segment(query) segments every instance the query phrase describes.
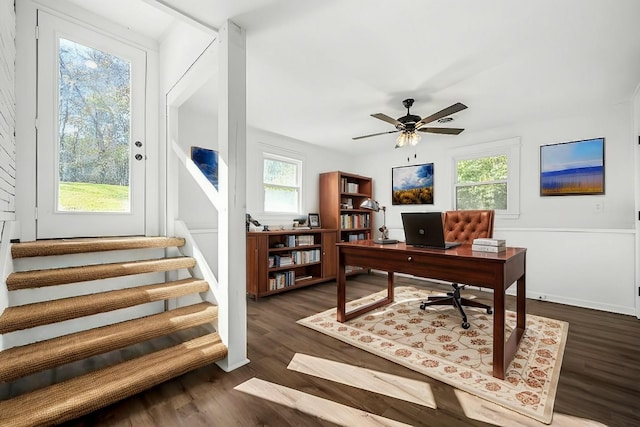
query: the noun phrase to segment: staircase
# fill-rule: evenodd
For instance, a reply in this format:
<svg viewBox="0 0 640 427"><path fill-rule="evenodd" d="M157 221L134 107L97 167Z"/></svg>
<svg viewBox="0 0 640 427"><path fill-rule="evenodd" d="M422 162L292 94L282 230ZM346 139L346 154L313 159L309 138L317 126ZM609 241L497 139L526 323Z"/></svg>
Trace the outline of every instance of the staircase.
<svg viewBox="0 0 640 427"><path fill-rule="evenodd" d="M227 348L213 328L217 321L217 306L207 302L198 302L170 310L162 310L162 301L185 297L203 301L197 294L209 291L209 284L203 280L191 278L110 289L109 279L132 276L138 278L170 271L177 277L196 265L193 258L181 256L164 257L165 249L182 247L184 239L157 237L121 238L73 239L41 241L14 244L11 249L15 267L21 265L49 267L12 272L6 279L10 305L0 316L0 333L34 338L30 331L45 329L45 335L57 331L64 332L38 341L21 344L0 352L0 406L0 426L32 426L57 424L91 412L187 372L223 359L227 354ZM94 263L108 252L128 255L152 250L162 257L103 263ZM151 314L131 318L127 310L151 306ZM88 294L94 285L98 283L107 290ZM76 265L79 256L94 260L83 265ZM70 295L49 300L43 299L43 295ZM93 327L96 317L100 317L105 324ZM73 321L77 325L89 325L73 332ZM23 302L35 294L37 302Z"/></svg>

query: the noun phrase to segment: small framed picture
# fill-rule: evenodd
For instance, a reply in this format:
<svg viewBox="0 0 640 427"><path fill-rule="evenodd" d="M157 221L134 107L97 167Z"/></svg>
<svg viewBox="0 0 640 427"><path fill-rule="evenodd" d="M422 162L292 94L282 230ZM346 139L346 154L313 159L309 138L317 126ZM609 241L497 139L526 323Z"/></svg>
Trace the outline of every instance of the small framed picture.
<svg viewBox="0 0 640 427"><path fill-rule="evenodd" d="M320 228L320 218L319 214L315 213L310 213L308 216L308 223L309 227L314 228Z"/></svg>

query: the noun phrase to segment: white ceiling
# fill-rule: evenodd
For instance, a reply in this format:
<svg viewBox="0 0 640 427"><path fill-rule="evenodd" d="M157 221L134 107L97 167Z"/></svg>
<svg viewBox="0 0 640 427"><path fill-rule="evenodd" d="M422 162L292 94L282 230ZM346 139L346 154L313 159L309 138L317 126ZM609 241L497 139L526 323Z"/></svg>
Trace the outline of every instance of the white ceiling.
<svg viewBox="0 0 640 427"><path fill-rule="evenodd" d="M369 116L380 112L396 118L406 113L401 101L410 97L416 100L411 113L424 117L459 101L470 107L452 117L456 120L448 126L465 128L467 133L522 122L569 116L603 105L611 105L629 100L640 81L640 0L482 0L314 0L72 0L79 5L154 38L161 38L171 22L167 16L161 17L150 6L160 3L180 10L203 23L219 28L227 18L246 28L247 36L247 125L311 143L355 152L364 149L391 149L396 135L384 135L353 142L351 137L394 129L391 125ZM452 138L456 136L423 134L423 138Z"/></svg>

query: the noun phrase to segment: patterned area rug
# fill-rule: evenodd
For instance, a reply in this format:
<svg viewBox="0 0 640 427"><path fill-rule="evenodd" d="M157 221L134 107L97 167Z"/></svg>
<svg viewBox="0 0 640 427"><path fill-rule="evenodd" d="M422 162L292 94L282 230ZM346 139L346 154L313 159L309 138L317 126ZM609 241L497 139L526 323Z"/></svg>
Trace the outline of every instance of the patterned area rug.
<svg viewBox="0 0 640 427"><path fill-rule="evenodd" d="M553 407L569 323L527 314L526 330L514 359L506 370L506 380L500 380L492 376L492 316L480 309L465 308L471 328L462 330L459 314L452 306L435 306L422 311L418 304L434 292L410 287L396 287L394 303L377 309L344 323L336 322L336 308L302 319L298 323L414 370L467 392L547 424L552 421ZM386 295L386 290L348 303L347 310L365 305ZM516 323L515 312L506 311L506 338Z"/></svg>

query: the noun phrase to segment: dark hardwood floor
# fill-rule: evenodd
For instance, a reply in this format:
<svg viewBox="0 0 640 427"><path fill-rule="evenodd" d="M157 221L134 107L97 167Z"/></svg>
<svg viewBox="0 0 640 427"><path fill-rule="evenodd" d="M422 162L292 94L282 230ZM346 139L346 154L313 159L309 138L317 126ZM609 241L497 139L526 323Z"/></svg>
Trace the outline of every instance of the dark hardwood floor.
<svg viewBox="0 0 640 427"><path fill-rule="evenodd" d="M336 284L331 282L248 302L248 356L252 363L227 374L215 365L199 369L125 400L66 424L72 426L326 426L333 424L286 407L233 390L236 385L255 377L412 425L437 426L488 426L465 416L451 387L381 358L299 325L295 321L336 305ZM640 321L633 317L545 302L528 300L527 312L570 322L568 337L555 404L555 412L602 423L612 427L640 425ZM302 353L428 382L432 387L438 406L435 410L288 370L287 365L295 353ZM386 283L386 276L362 275L349 279L348 298L353 299L383 289ZM398 278L397 285L425 285L417 280ZM486 302L490 302L490 294L467 290ZM509 308L514 309L514 298L509 298Z"/></svg>

